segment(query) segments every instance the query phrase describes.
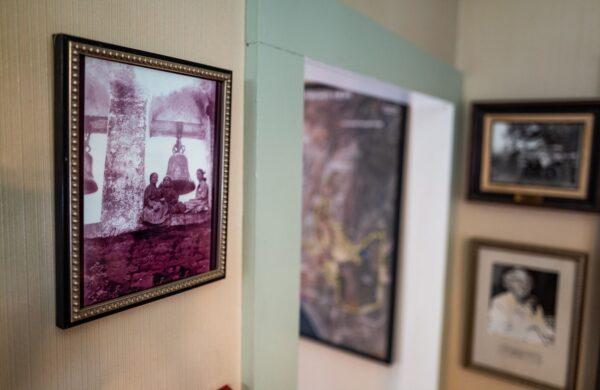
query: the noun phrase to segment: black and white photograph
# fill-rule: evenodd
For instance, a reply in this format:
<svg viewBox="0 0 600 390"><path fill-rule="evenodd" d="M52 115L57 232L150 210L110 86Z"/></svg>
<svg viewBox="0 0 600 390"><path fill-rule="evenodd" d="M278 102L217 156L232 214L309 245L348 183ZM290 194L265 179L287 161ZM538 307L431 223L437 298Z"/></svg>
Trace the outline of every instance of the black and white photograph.
<svg viewBox="0 0 600 390"><path fill-rule="evenodd" d="M485 371L515 381L526 383L540 388L570 390L575 388L576 369L584 283L587 254L559 249L478 239L474 239L471 244L472 254L472 273L470 317L466 321L469 325L465 359L467 367Z"/></svg>
<svg viewBox="0 0 600 390"><path fill-rule="evenodd" d="M58 200L62 208L57 217L57 232L72 229L70 240L58 238L57 326L65 328L126 308L225 277L224 224L227 213L227 192L220 190L227 182L228 158L223 158L228 150L224 140L229 131L222 120L229 112L231 72L171 58L65 35L56 35L57 76L56 81L61 100L57 100L57 154L58 167L56 181L66 198Z"/></svg>
<svg viewBox="0 0 600 390"><path fill-rule="evenodd" d="M506 120L493 121L491 128L491 163L490 182L495 183L541 186L570 189L577 189L579 182L578 175L582 161L585 122L570 123L566 122L547 123L533 121L513 122Z"/></svg>
<svg viewBox="0 0 600 390"><path fill-rule="evenodd" d="M488 318L488 331L492 334L497 334L536 345L553 345L555 340L555 322L556 294L558 282L558 274L554 272L548 272L517 266L501 264L494 264L493 269L493 280Z"/></svg>
<svg viewBox="0 0 600 390"><path fill-rule="evenodd" d="M578 102L537 102L474 103L472 110L471 158L468 195L469 199L592 211L600 211L600 194L596 170L592 169L598 162L599 127L600 105L596 102Z"/></svg>

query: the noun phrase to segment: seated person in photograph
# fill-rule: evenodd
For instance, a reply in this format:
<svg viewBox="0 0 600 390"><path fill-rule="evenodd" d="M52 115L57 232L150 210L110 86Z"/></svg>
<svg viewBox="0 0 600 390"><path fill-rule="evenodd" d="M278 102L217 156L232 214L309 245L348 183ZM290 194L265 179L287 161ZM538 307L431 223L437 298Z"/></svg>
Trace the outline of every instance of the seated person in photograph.
<svg viewBox="0 0 600 390"><path fill-rule="evenodd" d="M512 268L503 275L503 285L508 290L499 294L492 298L488 316L488 329L490 333L497 333L534 344L543 345L548 345L553 343L555 337L554 330L546 321L544 311L537 298L531 294L533 286L533 280L528 272L520 268Z"/></svg>
<svg viewBox="0 0 600 390"><path fill-rule="evenodd" d="M159 189L162 197L165 201L171 214L177 213L181 213L185 211L185 205L181 202L179 202L179 195L173 187L171 178L169 176L165 176L163 180L158 189Z"/></svg>
<svg viewBox="0 0 600 390"><path fill-rule="evenodd" d="M199 182L196 188L195 198L191 200L186 203L186 212L194 214L210 210L209 209L209 187L206 179L204 170L200 169L197 169L196 174Z"/></svg>
<svg viewBox="0 0 600 390"><path fill-rule="evenodd" d="M144 191L144 195L142 215L142 222L148 224L154 225L163 223L167 218L169 209L164 198L163 198L160 190L156 185L158 181L158 174L154 172L150 176L150 182Z"/></svg>

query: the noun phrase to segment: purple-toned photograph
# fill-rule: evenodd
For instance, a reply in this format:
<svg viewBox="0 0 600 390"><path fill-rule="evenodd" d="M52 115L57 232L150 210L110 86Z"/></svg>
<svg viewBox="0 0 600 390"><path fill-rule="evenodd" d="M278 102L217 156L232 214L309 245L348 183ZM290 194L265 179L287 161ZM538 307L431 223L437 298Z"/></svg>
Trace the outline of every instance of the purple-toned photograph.
<svg viewBox="0 0 600 390"><path fill-rule="evenodd" d="M85 79L84 124L85 137L84 180L84 232L83 305L87 306L205 272L211 269L210 259L212 164L216 82L209 80L90 57L85 59Z"/></svg>
<svg viewBox="0 0 600 390"><path fill-rule="evenodd" d="M57 125L59 132L66 128L74 130L60 137L58 160L67 172L58 171L57 181L68 197L58 207L68 206L64 214L58 213L57 224L59 235L66 224L72 233L65 238L67 250L57 252L58 325L63 327L225 277L225 252L226 234L229 111L231 72L198 64L182 63L177 60L67 36L58 36L57 58L66 58L59 70L58 88L63 87L60 77L65 77L70 88L61 90L69 108L67 119ZM61 302L68 303L68 310L62 311Z"/></svg>
<svg viewBox="0 0 600 390"><path fill-rule="evenodd" d="M307 83L305 87L303 162L301 300L300 330L302 335L324 343L382 361L391 362L394 309L395 264L398 252L398 236L401 193L401 178L406 107L400 104L334 87L319 84Z"/></svg>

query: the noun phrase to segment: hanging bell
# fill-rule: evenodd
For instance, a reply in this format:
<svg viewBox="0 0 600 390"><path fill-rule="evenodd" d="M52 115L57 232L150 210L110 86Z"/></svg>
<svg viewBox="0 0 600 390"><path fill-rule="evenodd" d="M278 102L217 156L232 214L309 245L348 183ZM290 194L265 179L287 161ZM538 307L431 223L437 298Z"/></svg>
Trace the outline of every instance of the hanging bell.
<svg viewBox="0 0 600 390"><path fill-rule="evenodd" d="M98 186L93 177L92 170L93 159L90 153L86 150L84 153L84 194L86 195L94 193L98 190Z"/></svg>
<svg viewBox="0 0 600 390"><path fill-rule="evenodd" d="M195 184L191 181L188 168L188 161L184 154L178 153L174 153L169 159L168 163L167 174L171 179L173 188L178 195L187 194L195 189Z"/></svg>

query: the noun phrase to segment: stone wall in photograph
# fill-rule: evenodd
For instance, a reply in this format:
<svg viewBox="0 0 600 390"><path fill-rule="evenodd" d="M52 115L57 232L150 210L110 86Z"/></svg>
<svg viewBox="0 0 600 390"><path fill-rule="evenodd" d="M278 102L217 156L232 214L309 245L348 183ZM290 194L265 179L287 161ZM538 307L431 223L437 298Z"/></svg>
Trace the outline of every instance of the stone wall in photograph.
<svg viewBox="0 0 600 390"><path fill-rule="evenodd" d="M84 306L90 305L119 297L127 294L206 272L210 270L210 219L200 223L154 227L138 231L108 237L86 238L84 243L85 247L84 282Z"/></svg>

